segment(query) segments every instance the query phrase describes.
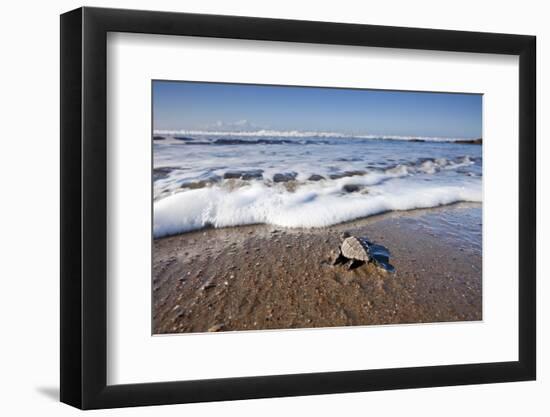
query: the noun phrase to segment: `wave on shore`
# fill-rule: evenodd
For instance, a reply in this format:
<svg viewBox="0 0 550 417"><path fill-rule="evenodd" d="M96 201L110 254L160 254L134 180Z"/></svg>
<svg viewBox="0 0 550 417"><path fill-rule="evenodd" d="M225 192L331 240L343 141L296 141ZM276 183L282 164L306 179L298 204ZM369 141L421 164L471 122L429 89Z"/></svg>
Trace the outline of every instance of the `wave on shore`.
<svg viewBox="0 0 550 417"><path fill-rule="evenodd" d="M222 184L176 193L154 203L154 237L158 238L208 227L223 227L256 224L260 223L292 228L307 228L324 227L388 211L405 210L434 207L462 201L482 202L481 182L474 179L461 185L444 185L428 182L408 181L404 172L396 172L393 176L397 178L404 177L398 181L391 181L388 175L368 175L353 178L353 185L348 178L304 184L291 192L282 184L268 184L258 181L253 181L234 189Z"/></svg>
<svg viewBox="0 0 550 417"><path fill-rule="evenodd" d="M388 211L435 207L462 201L482 202L482 146L474 146L445 138L402 137L398 140L385 140L381 138L358 138L332 132L286 132L268 131L246 132L224 132L223 136L210 132L201 136L199 132L181 132L169 136L158 136L153 142L154 160L153 178L154 218L154 237L158 238L208 227L223 227L256 224L260 223L292 228L324 227Z"/></svg>

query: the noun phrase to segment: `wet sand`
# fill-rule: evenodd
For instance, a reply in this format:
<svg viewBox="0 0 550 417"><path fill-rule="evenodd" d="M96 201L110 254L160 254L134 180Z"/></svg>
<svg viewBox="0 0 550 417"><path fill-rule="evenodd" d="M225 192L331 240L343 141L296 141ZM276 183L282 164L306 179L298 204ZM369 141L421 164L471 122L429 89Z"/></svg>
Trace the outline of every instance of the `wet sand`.
<svg viewBox="0 0 550 417"><path fill-rule="evenodd" d="M218 331L253 330L462 321L482 320L481 205L463 203L438 208L385 214L322 229L284 229L266 225L259 225L203 230L155 240L153 244L153 334ZM371 263L349 271L345 266L332 266L344 232L366 237L387 247L391 253L390 261L397 271L389 274Z"/></svg>

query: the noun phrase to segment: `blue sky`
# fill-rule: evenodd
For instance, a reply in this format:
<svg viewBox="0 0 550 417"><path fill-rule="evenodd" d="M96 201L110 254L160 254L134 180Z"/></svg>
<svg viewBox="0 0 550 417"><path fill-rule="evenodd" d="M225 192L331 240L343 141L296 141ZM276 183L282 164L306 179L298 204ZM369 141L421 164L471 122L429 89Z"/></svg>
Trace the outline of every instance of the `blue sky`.
<svg viewBox="0 0 550 417"><path fill-rule="evenodd" d="M153 81L153 128L160 130L252 130L261 129L340 132L344 133L415 136L467 137L482 137L482 95L467 94L427 93L354 89L293 87L170 81Z"/></svg>

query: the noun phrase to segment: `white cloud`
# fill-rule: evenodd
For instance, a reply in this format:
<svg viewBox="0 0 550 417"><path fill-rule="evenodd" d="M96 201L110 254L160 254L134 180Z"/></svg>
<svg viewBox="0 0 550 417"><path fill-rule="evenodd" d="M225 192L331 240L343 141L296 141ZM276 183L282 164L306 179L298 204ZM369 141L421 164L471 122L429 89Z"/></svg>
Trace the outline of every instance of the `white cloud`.
<svg viewBox="0 0 550 417"><path fill-rule="evenodd" d="M230 131L236 130L243 131L262 129L266 129L266 126L260 126L255 124L251 122L246 119L242 119L240 120L226 122L219 120L212 124L205 126L205 129L210 130L215 129L219 129L221 128L225 130Z"/></svg>

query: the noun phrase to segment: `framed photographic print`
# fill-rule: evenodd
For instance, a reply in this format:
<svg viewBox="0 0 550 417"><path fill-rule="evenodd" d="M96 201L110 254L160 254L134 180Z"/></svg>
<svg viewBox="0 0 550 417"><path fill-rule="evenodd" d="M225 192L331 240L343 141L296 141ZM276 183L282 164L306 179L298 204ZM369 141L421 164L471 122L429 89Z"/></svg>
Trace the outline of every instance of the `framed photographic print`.
<svg viewBox="0 0 550 417"><path fill-rule="evenodd" d="M61 401L85 409L531 380L536 376L535 257L535 37L528 36L241 17L91 8L82 8L61 15Z"/></svg>

